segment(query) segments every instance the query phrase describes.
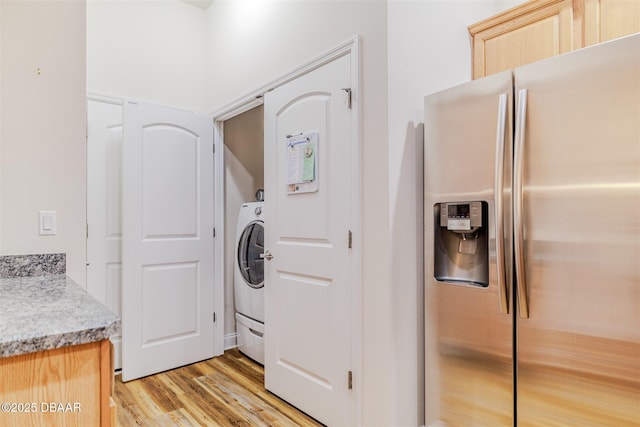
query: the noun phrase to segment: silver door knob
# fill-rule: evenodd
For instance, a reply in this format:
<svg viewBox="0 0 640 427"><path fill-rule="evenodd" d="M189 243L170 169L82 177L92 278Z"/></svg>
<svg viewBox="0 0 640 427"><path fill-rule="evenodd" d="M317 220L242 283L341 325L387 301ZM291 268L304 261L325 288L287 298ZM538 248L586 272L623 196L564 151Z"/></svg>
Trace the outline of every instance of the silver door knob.
<svg viewBox="0 0 640 427"><path fill-rule="evenodd" d="M273 256L268 249L266 252L260 255L260 257L265 259L270 260L274 257Z"/></svg>

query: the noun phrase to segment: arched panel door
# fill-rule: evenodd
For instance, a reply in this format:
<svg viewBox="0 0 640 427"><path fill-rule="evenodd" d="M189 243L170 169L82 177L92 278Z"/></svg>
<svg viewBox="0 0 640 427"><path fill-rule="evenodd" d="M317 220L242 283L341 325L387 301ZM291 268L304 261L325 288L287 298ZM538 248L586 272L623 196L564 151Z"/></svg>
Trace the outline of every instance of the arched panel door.
<svg viewBox="0 0 640 427"><path fill-rule="evenodd" d="M123 320L123 380L129 380L209 358L214 355L213 293L213 127L210 119L187 112L159 106L129 101L124 104L123 182Z"/></svg>
<svg viewBox="0 0 640 427"><path fill-rule="evenodd" d="M266 388L327 425L353 425L353 399L349 380L352 367L352 299L354 262L349 240L354 204L353 192L355 184L352 178L354 113L349 104L349 92L345 88L351 88L351 57L345 55L265 94L265 281L265 380Z"/></svg>

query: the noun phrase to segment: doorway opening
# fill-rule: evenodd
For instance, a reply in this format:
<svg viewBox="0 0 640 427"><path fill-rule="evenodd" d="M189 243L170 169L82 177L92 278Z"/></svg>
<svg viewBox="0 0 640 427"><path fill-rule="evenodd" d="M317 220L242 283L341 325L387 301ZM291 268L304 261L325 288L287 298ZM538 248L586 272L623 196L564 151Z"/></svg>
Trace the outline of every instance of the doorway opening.
<svg viewBox="0 0 640 427"><path fill-rule="evenodd" d="M256 202L264 188L264 105L259 105L226 120L221 124L224 131L223 155L224 159L224 183L223 187L224 199L224 275L225 309L224 346L225 350L232 348L240 343L238 327L236 320L236 314L239 306L247 306L259 304L263 305L262 289L247 286L236 291L235 286L243 286L242 279L236 276L236 265L238 261L236 251L238 243L238 224L242 206L248 203ZM265 321L258 315L249 313L249 318ZM235 301L242 297L245 301ZM260 341L260 337L255 338Z"/></svg>
<svg viewBox="0 0 640 427"><path fill-rule="evenodd" d="M265 246L264 257L269 260L269 267L265 271L265 276L279 270L278 261L296 258L284 255L279 258L277 253L271 254L267 247L267 239L273 248L283 246L270 241L275 235L267 229L273 221L274 230L283 228L275 226L279 219L278 207L285 206L278 202L280 196L290 199L295 198L295 202L311 199L316 194L325 195L332 180L352 184L349 201L341 204L343 211L349 212L348 218L341 222L342 227L325 227L321 229L339 229L344 232L327 237L330 241L348 248L350 264L343 275L348 294L338 299L347 309L340 311L348 319L343 323L351 336L348 355L339 359L347 361L347 368L333 369L327 377L331 377L332 384L344 383L344 387L332 388L347 391L346 395L330 397L346 403L346 410L341 412L344 422L358 424L361 400L361 328L362 297L361 278L361 249L358 244L351 246L352 231L357 240L361 235L361 207L359 202L362 186L360 168L361 151L359 109L360 101L358 37L355 37L314 60L267 84L257 90L211 114L214 120L216 153L215 157L216 185L214 192L216 199L216 227L218 234L216 241L216 260L224 264L226 268L215 271L217 283L224 283L225 296L224 328L225 332L225 348L233 347L233 340L238 338L234 329L236 323L232 296L233 282L233 266L237 259L231 245L235 244L236 232L235 225L239 207L246 199L253 200L256 180L237 156L245 154L232 151L236 143L229 143L228 139L236 120L248 127L246 114L257 113L264 122L265 134L263 141L264 157L264 194L266 215L265 222ZM300 95L292 94L294 100L307 99L305 95L321 93L320 98L334 99L334 106L342 110L350 117L348 131L338 139L345 142L342 148L345 155L338 160L348 158L348 167L341 163L340 171L345 171L350 175L343 180L330 171L321 169L329 166L328 152L321 152L322 162L318 162L318 182L322 181L322 190L318 193L311 193L289 197L275 192L284 187L273 181L273 177L291 171L291 161L282 162L285 153L275 154L276 142L286 141L298 131L321 131L320 149L326 148L335 134L312 122L298 123L287 131L287 135L276 135L273 129L276 117L286 110L278 99L283 96L285 86L296 92L298 87L304 93ZM282 329L268 319L278 320L271 316L267 318L265 336L265 371L272 369L280 338L276 332ZM340 70L347 76L345 81L334 82L327 88L322 89L298 86L316 82L315 78L320 76L329 77L325 72L330 69L335 71ZM245 195L233 201L231 191L237 195L242 193L231 173L244 174L246 182L255 184L244 191ZM327 413L333 411L313 410L304 402L295 402L296 406L321 419ZM288 241L302 242L307 236L297 236L301 233L291 233L283 238ZM334 69L328 66L339 62L346 57L346 69L341 67ZM280 303L272 299L270 304L266 304L267 308L278 311L274 306ZM302 232L317 231L318 227L305 227ZM248 151L256 155L256 145L249 145ZM304 114L299 118L306 117L317 118L318 114ZM306 366L307 359L303 357L297 365ZM273 298L275 294L267 289L267 298ZM301 304L286 304L287 307L301 307ZM303 317L306 322L320 317ZM272 109L277 104L276 111L267 110L270 104ZM307 211L299 213L306 219ZM317 205L312 202L304 208ZM292 102L284 101L285 105L290 106ZM268 142L271 149L265 150ZM318 101L317 97L312 97L312 101ZM295 216L295 212L284 212ZM289 224L301 222L285 221ZM310 101L309 106L316 105ZM272 156L268 160L266 154ZM326 203L320 206L326 208ZM302 322L297 328L302 328ZM331 400L327 394L327 401ZM288 401L289 395L284 398Z"/></svg>

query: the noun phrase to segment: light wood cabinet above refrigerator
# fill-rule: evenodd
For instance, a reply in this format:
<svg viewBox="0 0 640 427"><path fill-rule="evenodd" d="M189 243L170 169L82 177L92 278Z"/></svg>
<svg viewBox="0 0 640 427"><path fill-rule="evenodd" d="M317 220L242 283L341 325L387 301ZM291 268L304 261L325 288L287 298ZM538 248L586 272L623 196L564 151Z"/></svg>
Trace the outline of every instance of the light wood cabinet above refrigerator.
<svg viewBox="0 0 640 427"><path fill-rule="evenodd" d="M468 27L472 40L473 64L472 74L475 79L584 47L607 41L640 31L640 0L532 0Z"/></svg>

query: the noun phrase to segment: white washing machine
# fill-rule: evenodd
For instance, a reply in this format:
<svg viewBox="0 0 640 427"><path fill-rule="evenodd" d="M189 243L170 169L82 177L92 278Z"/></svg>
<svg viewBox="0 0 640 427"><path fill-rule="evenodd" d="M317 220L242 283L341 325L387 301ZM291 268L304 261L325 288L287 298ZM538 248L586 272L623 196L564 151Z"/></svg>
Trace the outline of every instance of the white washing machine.
<svg viewBox="0 0 640 427"><path fill-rule="evenodd" d="M264 226L262 210L264 202L245 203L241 206L237 224L234 270L234 292L236 312L237 345L241 352L259 363L264 364L264 262L263 256L264 250Z"/></svg>

